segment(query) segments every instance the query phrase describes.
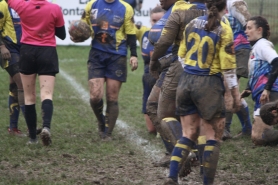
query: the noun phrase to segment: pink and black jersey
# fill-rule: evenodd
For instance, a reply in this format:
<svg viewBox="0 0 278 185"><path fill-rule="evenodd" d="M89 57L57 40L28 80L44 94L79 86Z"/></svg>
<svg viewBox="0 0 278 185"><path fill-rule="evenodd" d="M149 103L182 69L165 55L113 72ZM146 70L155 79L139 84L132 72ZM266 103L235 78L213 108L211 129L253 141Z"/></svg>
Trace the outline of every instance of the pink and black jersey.
<svg viewBox="0 0 278 185"><path fill-rule="evenodd" d="M64 21L62 13L60 7L56 4L51 3L45 0L32 0L28 1L16 0L9 0L8 2L9 6L15 10L18 14L21 19L22 33L21 43L33 45L38 46L51 46L56 47L55 32L55 27L60 27L64 26Z"/></svg>

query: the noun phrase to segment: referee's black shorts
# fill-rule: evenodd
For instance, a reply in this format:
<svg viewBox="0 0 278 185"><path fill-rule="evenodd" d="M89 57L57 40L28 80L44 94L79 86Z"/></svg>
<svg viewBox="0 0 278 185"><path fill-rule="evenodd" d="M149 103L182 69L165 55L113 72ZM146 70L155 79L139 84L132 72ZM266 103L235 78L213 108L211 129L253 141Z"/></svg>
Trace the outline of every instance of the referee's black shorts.
<svg viewBox="0 0 278 185"><path fill-rule="evenodd" d="M27 75L33 74L44 75L50 75L55 76L55 74L59 73L58 56L57 54L56 47L44 46L33 46L35 45L22 44L20 51L20 72Z"/></svg>

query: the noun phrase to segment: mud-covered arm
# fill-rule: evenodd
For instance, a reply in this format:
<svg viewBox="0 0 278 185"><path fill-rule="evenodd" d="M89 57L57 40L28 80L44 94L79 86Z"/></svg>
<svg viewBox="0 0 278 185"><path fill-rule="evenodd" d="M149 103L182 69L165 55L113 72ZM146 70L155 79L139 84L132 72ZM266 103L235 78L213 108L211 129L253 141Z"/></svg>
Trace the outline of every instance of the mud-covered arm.
<svg viewBox="0 0 278 185"><path fill-rule="evenodd" d="M165 54L170 46L173 44L178 35L181 35L180 41L182 38L182 33L184 30L184 26L181 20L180 13L179 11L174 11L176 12L172 12L167 21L165 26L162 31L161 36L154 46L154 51L151 60L155 62L158 62L158 59L165 55Z"/></svg>
<svg viewBox="0 0 278 185"><path fill-rule="evenodd" d="M278 57L276 58L271 62L272 68L268 78L268 80L266 84L264 89L270 91L273 85L273 84L277 78L278 76Z"/></svg>

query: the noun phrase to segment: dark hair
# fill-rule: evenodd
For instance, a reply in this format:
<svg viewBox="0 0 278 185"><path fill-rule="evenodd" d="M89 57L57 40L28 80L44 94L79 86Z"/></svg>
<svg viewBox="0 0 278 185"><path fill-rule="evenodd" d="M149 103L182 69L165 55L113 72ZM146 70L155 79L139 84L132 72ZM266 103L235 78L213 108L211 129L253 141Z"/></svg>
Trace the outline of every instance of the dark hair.
<svg viewBox="0 0 278 185"><path fill-rule="evenodd" d="M218 13L223 10L226 6L226 0L206 0L206 4L208 11L208 21L205 27L205 28L207 31L211 31L215 29L220 22L220 18Z"/></svg>
<svg viewBox="0 0 278 185"><path fill-rule="evenodd" d="M248 21L254 21L257 27L257 28L262 27L263 31L262 37L266 39L269 39L270 35L270 27L267 20L264 17L260 16L253 16L255 17L251 17Z"/></svg>
<svg viewBox="0 0 278 185"><path fill-rule="evenodd" d="M273 110L277 110L278 112L278 101L274 101L276 102L270 102L263 105L260 109L260 114L261 118L265 124L270 125L272 125L275 117L272 113Z"/></svg>
<svg viewBox="0 0 278 185"><path fill-rule="evenodd" d="M164 8L163 10L161 6L157 6L151 10L150 14L163 12L164 13L165 12Z"/></svg>

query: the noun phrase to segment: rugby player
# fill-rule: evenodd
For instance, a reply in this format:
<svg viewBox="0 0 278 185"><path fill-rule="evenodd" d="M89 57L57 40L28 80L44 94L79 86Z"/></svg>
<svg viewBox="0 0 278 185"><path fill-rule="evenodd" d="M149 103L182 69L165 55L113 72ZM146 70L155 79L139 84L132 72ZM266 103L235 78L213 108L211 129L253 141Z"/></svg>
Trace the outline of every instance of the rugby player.
<svg viewBox="0 0 278 185"><path fill-rule="evenodd" d="M88 82L90 94L90 104L98 121L98 127L100 138L105 141L109 141L112 140L112 134L119 113L118 98L122 83L126 81L127 75L127 47L129 44L131 56L129 61L133 72L138 66L136 47L136 32L134 24L132 20L133 16L133 9L128 3L118 0L93 0L88 2L85 8L84 13L82 16L82 20L92 27L94 34L92 38L91 51L90 49L88 64ZM104 104L103 99L105 83L106 85L106 101L107 106L105 116L104 118L103 107ZM74 42L82 42L73 38L72 38Z"/></svg>
<svg viewBox="0 0 278 185"><path fill-rule="evenodd" d="M241 77L248 78L248 62L251 49L250 43L248 42L246 34L244 32L247 21L250 17L250 13L248 11L247 7L247 3L243 0L227 0L227 12L225 16L227 17L230 23L234 36L234 46L236 57L237 68L236 71L238 82ZM241 99L242 106L241 106L239 111L236 113L240 122L242 126L241 132L234 137L245 136L251 136L252 125L249 113L248 103L243 99ZM226 111L226 123L224 133L222 139L224 140L232 138L230 130L230 126L232 122L233 113L230 111Z"/></svg>
<svg viewBox="0 0 278 185"><path fill-rule="evenodd" d="M207 0L206 4L208 11L208 15L199 17L190 22L185 28L184 47L180 47L179 50L184 50L185 56L185 64L184 71L180 79L177 89L177 95L176 99L177 107L176 111L180 118L182 126L182 138L180 138L173 151L170 166L169 178L166 179L164 185L178 184L178 180L179 164L182 159L187 157L198 138L201 124L204 130L206 138L206 144L204 148L202 163L203 169L202 176L203 184L208 185L213 184L219 156L220 141L222 136L225 124L225 114L224 93L225 91L222 78L223 75L233 96L235 108L240 104L238 89L238 85L235 73L236 66L234 53L232 48L233 44L233 36L231 28L227 20L222 18L226 11L226 0Z"/></svg>
<svg viewBox="0 0 278 185"><path fill-rule="evenodd" d="M9 93L8 104L10 115L10 124L8 130L9 133L18 136L26 136L18 128L18 121L20 109L23 115L25 111L24 100L24 93L19 71L19 59L20 45L21 47L20 41L22 32L20 18L15 10L9 7L6 1L2 0L0 3L0 11L2 15L0 19L0 51L2 60L1 61L0 66L7 71L10 77L9 88Z"/></svg>
<svg viewBox="0 0 278 185"><path fill-rule="evenodd" d="M146 106L147 100L150 94L151 90L155 83L156 79L150 75L149 70L149 65L151 56L153 52L153 47L154 47L149 41L148 36L150 28L148 28L144 26L137 25L136 36L136 37L140 44L141 52L142 57L144 61L144 72L142 80L143 84L143 97L142 112L143 112L146 123L147 128L149 133L156 133L156 130L146 111ZM153 8L150 14L150 21L152 26L158 21L159 21L164 14L166 12L160 6L156 6L158 7Z"/></svg>
<svg viewBox="0 0 278 185"><path fill-rule="evenodd" d="M248 40L252 44L252 49L251 54L249 60L249 80L246 89L242 92L241 97L246 97L252 94L252 98L255 103L254 108L254 120L251 137L254 144L259 145L263 145L269 142L276 141L276 136L274 135L278 132L271 130L271 125L276 123L275 119L276 115L275 103L271 103L267 104L265 103L276 101L278 98L278 82L277 78L278 74L278 55L274 48L273 43L268 40L270 35L270 28L268 23L266 19L260 16L252 17L248 20L245 33L246 33ZM261 106L266 104L264 108L260 111ZM265 123L262 122L262 118L263 120Z"/></svg>

